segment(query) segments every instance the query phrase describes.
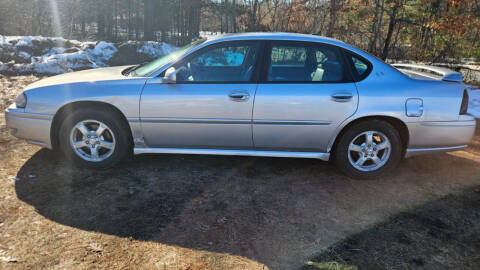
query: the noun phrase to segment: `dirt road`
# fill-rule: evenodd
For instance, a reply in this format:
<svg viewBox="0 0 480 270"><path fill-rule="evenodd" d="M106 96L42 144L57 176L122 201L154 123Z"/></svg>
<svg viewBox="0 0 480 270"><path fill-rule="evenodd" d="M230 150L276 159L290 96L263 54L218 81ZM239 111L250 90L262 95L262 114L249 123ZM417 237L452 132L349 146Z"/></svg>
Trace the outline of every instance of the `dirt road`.
<svg viewBox="0 0 480 270"><path fill-rule="evenodd" d="M138 156L113 169L102 171L94 171L72 168L56 153L27 144L10 136L0 114L0 243L0 269L36 269L41 268L64 269L91 269L107 267L130 269L273 269L295 269L333 244L384 221L396 214L480 183L480 130L469 148L465 151L412 158L404 161L391 177L370 181L355 181L342 176L330 163L305 159L163 155Z"/></svg>

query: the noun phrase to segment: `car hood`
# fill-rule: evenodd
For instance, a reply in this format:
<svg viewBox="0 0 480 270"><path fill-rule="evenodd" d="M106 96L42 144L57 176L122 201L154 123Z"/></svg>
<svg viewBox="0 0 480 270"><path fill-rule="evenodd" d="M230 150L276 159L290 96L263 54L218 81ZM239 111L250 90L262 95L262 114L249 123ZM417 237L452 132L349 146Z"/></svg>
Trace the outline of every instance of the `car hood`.
<svg viewBox="0 0 480 270"><path fill-rule="evenodd" d="M29 85L25 90L49 86L66 84L86 82L108 81L111 80L118 80L127 78L126 76L122 75L122 71L126 69L129 66L118 66L116 67L100 68L81 71L67 73L46 78Z"/></svg>

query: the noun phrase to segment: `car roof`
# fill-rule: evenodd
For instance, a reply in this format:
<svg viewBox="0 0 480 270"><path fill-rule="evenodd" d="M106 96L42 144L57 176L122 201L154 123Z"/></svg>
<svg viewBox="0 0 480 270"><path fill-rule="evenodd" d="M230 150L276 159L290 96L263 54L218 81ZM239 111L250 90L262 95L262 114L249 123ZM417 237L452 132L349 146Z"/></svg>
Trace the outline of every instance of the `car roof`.
<svg viewBox="0 0 480 270"><path fill-rule="evenodd" d="M225 34L213 37L209 37L207 41L212 41L213 43L225 41L236 40L287 40L302 41L321 42L331 44L342 45L346 44L344 42L331 38L313 35L305 34L292 33L276 32L273 33L269 32L250 32L248 33Z"/></svg>
<svg viewBox="0 0 480 270"><path fill-rule="evenodd" d="M404 74L392 67L386 64L382 61L362 50L337 39L309 34L304 34L280 32L247 32L245 33L226 34L216 35L211 35L201 38L204 42L185 53L182 57L189 55L194 52L207 46L225 41L246 40L286 40L295 41L318 42L338 46L355 53L365 58L372 63L373 66L382 66L396 71L406 77ZM154 76L158 75L165 70L161 69Z"/></svg>

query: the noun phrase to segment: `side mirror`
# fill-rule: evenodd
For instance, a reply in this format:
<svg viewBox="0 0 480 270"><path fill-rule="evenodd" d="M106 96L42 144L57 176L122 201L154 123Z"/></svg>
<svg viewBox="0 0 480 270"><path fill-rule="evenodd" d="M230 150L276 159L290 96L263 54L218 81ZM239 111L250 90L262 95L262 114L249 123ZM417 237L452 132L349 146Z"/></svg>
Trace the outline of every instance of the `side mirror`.
<svg viewBox="0 0 480 270"><path fill-rule="evenodd" d="M175 84L176 82L176 71L174 67L171 67L166 70L165 75L162 80L163 83L170 84Z"/></svg>

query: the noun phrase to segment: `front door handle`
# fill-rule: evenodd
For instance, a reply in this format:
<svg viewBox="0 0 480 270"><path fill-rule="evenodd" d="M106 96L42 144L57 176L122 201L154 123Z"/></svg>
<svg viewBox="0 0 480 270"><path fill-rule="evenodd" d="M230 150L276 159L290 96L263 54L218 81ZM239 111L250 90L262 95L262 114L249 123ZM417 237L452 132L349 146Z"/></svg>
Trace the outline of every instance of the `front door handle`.
<svg viewBox="0 0 480 270"><path fill-rule="evenodd" d="M234 101L244 101L249 99L250 95L248 92L244 91L234 91L229 94L230 99Z"/></svg>
<svg viewBox="0 0 480 270"><path fill-rule="evenodd" d="M333 94L332 94L331 98L332 96L333 101L340 102L347 102L351 100L353 98L353 94L349 92L338 92Z"/></svg>

